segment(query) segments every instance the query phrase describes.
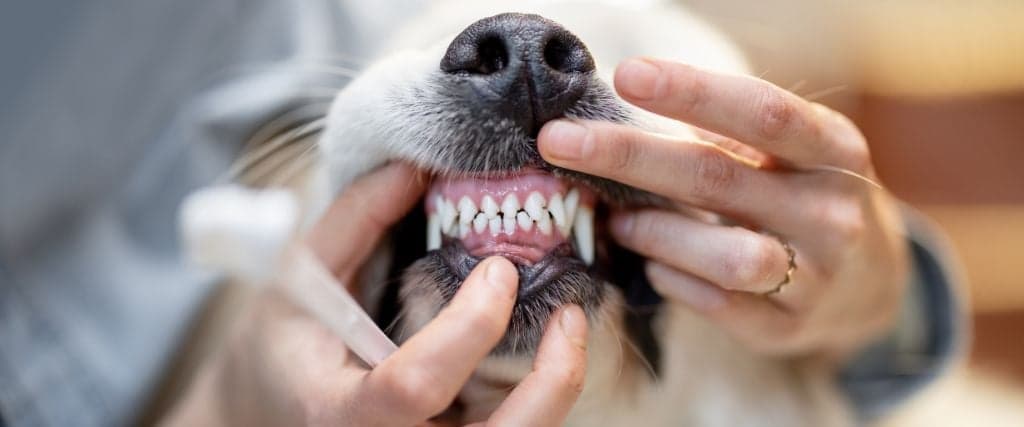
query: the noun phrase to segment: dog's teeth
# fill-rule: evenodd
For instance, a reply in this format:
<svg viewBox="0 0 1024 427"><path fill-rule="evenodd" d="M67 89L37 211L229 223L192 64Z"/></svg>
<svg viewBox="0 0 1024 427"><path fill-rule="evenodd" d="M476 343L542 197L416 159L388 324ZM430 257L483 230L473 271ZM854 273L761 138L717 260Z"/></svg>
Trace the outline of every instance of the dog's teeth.
<svg viewBox="0 0 1024 427"><path fill-rule="evenodd" d="M551 218L545 214L540 220L536 221L538 229L541 233L545 235L549 235L552 233L553 225Z"/></svg>
<svg viewBox="0 0 1024 427"><path fill-rule="evenodd" d="M566 216L568 223L567 227L571 227L572 223L574 222L579 201L579 191L576 189L571 189L567 194L564 201Z"/></svg>
<svg viewBox="0 0 1024 427"><path fill-rule="evenodd" d="M542 217L547 219L548 215L545 209L545 199L540 193L535 191L529 194L524 204L524 209L534 221L540 221Z"/></svg>
<svg viewBox="0 0 1024 427"><path fill-rule="evenodd" d="M441 219L437 213L428 215L427 230L427 251L435 250L440 248L442 239L441 234Z"/></svg>
<svg viewBox="0 0 1024 427"><path fill-rule="evenodd" d="M503 215L502 220L504 234L511 235L515 232L516 226L516 219L514 215Z"/></svg>
<svg viewBox="0 0 1024 427"><path fill-rule="evenodd" d="M496 217L499 211L499 207L496 201L489 195L485 195L482 200L480 210L486 214L487 218L492 219Z"/></svg>
<svg viewBox="0 0 1024 427"><path fill-rule="evenodd" d="M466 222L459 222L458 227L458 236L461 240L467 237L471 229L470 223Z"/></svg>
<svg viewBox="0 0 1024 427"><path fill-rule="evenodd" d="M517 212L522 208L517 196L513 193L509 193L504 200L501 205L501 212L505 218L516 218Z"/></svg>
<svg viewBox="0 0 1024 427"><path fill-rule="evenodd" d="M481 233L487 228L488 224L488 220L485 214L480 213L475 216L472 222L472 226L475 233Z"/></svg>
<svg viewBox="0 0 1024 427"><path fill-rule="evenodd" d="M526 212L518 212L515 217L517 223L520 228L526 231L532 230L534 222Z"/></svg>
<svg viewBox="0 0 1024 427"><path fill-rule="evenodd" d="M496 216L488 219L490 233L493 235L497 235L501 233L502 227L502 218Z"/></svg>
<svg viewBox="0 0 1024 427"><path fill-rule="evenodd" d="M455 233L456 230L454 226L457 215L457 213L453 205L448 201L439 197L435 203L440 221L441 229L443 234L451 235Z"/></svg>
<svg viewBox="0 0 1024 427"><path fill-rule="evenodd" d="M463 196L458 203L459 219L460 223L469 223L473 221L478 211L474 202L467 196Z"/></svg>
<svg viewBox="0 0 1024 427"><path fill-rule="evenodd" d="M593 212L591 208L584 206L580 206L577 211L573 227L573 232L579 256L587 265L593 264L595 254L593 228Z"/></svg>
<svg viewBox="0 0 1024 427"><path fill-rule="evenodd" d="M552 195L548 202L548 209L555 225L563 237L564 236L569 236L570 226L566 216L566 211L561 194L555 193L557 194Z"/></svg>

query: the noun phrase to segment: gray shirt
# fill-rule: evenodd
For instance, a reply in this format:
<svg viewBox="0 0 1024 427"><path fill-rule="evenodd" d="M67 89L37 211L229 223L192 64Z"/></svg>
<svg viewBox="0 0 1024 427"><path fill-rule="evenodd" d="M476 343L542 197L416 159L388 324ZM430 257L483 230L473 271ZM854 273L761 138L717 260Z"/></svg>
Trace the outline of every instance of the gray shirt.
<svg viewBox="0 0 1024 427"><path fill-rule="evenodd" d="M38 0L0 6L0 96L0 330L0 425L121 425L134 421L213 283L213 278L187 268L181 261L175 220L179 201L192 189L209 182L226 168L242 141L259 123L313 99L311 88L339 88L344 82L314 65L354 65L350 58L366 58L388 30L418 8L415 0L380 2L328 0L279 1L271 0L108 0L100 2ZM866 385L866 378L890 380L894 349L882 350L878 360L855 365L845 383ZM949 306L931 310L944 320L954 318ZM953 351L944 347L926 356L938 361ZM926 379L938 369L930 365L914 375ZM927 288L949 290L945 282Z"/></svg>

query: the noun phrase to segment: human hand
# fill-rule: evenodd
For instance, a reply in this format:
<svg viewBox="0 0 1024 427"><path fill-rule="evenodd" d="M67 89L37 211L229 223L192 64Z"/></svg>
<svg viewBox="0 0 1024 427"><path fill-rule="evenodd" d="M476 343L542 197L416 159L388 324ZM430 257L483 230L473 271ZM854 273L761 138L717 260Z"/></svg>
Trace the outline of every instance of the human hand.
<svg viewBox="0 0 1024 427"><path fill-rule="evenodd" d="M545 126L538 137L540 153L552 164L608 178L656 193L678 203L681 209L646 209L616 212L610 222L611 231L618 243L649 258L646 272L656 290L670 300L688 304L758 352L784 356L821 355L837 361L849 356L890 326L902 298L909 267L905 239L895 203L887 194L848 174L809 171L818 166L841 168L872 178L873 172L865 138L848 119L822 105L811 103L760 79L716 73L673 62L636 58L619 64L615 78L616 91L626 100L646 110L693 125L703 143L647 133L629 126L598 122L553 121ZM746 227L724 225L682 214L687 205L720 214ZM790 259L785 243L793 249L795 266L790 283L773 293L786 278Z"/></svg>
<svg viewBox="0 0 1024 427"><path fill-rule="evenodd" d="M328 329L275 291L261 295L224 352L207 365L170 423L185 425L341 425L378 426L442 425L428 420L448 408L472 372L504 334L515 302L518 280L516 269L506 259L495 257L482 261L470 274L449 305L440 314L373 370L367 369ZM309 235L308 243L340 279L349 283L383 234L415 204L423 190L423 183L407 165L391 165L358 181L335 202ZM535 359L534 368L491 416L490 422L500 425L560 425L581 390L585 366L586 320L581 308L571 305L554 314L543 337Z"/></svg>

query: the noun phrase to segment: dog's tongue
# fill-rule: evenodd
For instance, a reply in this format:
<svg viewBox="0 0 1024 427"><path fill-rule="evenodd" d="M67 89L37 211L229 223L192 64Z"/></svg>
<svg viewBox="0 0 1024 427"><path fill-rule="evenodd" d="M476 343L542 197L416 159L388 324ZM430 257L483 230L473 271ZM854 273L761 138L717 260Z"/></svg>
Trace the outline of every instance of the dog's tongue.
<svg viewBox="0 0 1024 427"><path fill-rule="evenodd" d="M502 255L522 264L532 264L539 261L556 247L566 242L571 235L576 237L577 252L583 260L589 263L593 258L593 213L594 195L584 188L574 188L567 183L543 171L530 170L512 175L493 177L476 176L456 178L441 178L434 181L427 197L426 207L428 218L428 250L439 249L444 241L460 240L470 255L477 256Z"/></svg>

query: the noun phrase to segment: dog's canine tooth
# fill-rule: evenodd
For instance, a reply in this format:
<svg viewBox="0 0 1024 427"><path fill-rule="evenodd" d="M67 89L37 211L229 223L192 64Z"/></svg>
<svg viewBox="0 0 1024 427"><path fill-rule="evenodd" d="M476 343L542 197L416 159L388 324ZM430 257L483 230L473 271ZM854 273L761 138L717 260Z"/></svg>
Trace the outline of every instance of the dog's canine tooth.
<svg viewBox="0 0 1024 427"><path fill-rule="evenodd" d="M520 228L526 231L532 230L534 223L531 217L525 212L518 212L515 217L517 223Z"/></svg>
<svg viewBox="0 0 1024 427"><path fill-rule="evenodd" d="M459 222L458 225L458 236L461 240L468 236L469 232L470 232L471 228L470 224L466 222Z"/></svg>
<svg viewBox="0 0 1024 427"><path fill-rule="evenodd" d="M524 209L534 221L538 222L543 218L547 218L548 214L545 208L546 202L543 195L539 192L535 191L529 194L524 204Z"/></svg>
<svg viewBox="0 0 1024 427"><path fill-rule="evenodd" d="M555 225L561 234L566 237L569 235L570 227L567 219L565 207L562 195L558 193L554 193L549 199L547 208L553 220Z"/></svg>
<svg viewBox="0 0 1024 427"><path fill-rule="evenodd" d="M477 215L478 210L476 204L467 196L463 196L458 203L459 219L460 223L471 223Z"/></svg>
<svg viewBox="0 0 1024 427"><path fill-rule="evenodd" d="M536 221L538 229L542 234L546 235L550 235L553 230L553 224L551 219L549 215L545 215L541 217L541 219Z"/></svg>
<svg viewBox="0 0 1024 427"><path fill-rule="evenodd" d="M579 205L579 201L580 195L578 189L572 188L567 194L564 199L565 211L565 216L568 221L567 227L570 229L575 220L576 212Z"/></svg>
<svg viewBox="0 0 1024 427"><path fill-rule="evenodd" d="M505 218L515 218L518 212L522 208L517 196L513 193L509 193L505 198L501 205L501 212Z"/></svg>
<svg viewBox="0 0 1024 427"><path fill-rule="evenodd" d="M441 220L438 214L435 213L428 216L427 229L427 251L435 250L440 248L442 240L441 235Z"/></svg>
<svg viewBox="0 0 1024 427"><path fill-rule="evenodd" d="M595 255L593 227L593 210L585 206L580 206L577 211L573 227L573 232L579 257L588 265L593 264Z"/></svg>
<svg viewBox="0 0 1024 427"><path fill-rule="evenodd" d="M483 232L487 227L489 222L485 214L481 213L477 213L472 222L473 231L479 234Z"/></svg>
<svg viewBox="0 0 1024 427"><path fill-rule="evenodd" d="M485 213L488 219L492 219L496 217L499 211L499 207L496 201L489 195L484 195L480 207L481 211Z"/></svg>

